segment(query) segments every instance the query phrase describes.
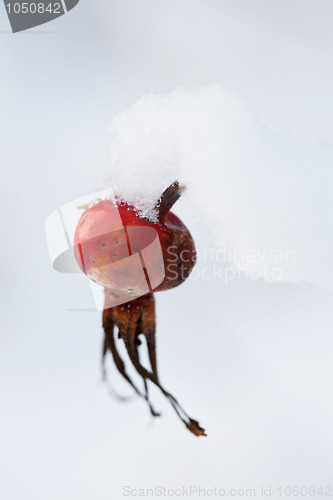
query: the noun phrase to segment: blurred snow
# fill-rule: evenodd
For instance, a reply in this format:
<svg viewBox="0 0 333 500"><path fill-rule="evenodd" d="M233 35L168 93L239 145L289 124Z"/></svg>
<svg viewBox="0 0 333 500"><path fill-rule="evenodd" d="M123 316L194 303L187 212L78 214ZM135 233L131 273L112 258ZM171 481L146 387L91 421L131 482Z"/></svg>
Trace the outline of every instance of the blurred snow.
<svg viewBox="0 0 333 500"><path fill-rule="evenodd" d="M188 197L202 223L211 230L219 247L227 247L229 259L245 273L257 270L256 277L272 278L272 271L278 262L279 272L275 272L277 279L301 284L307 282L326 289L333 290L333 270L331 264L333 249L333 201L332 197L333 175L333 147L289 130L272 130L246 101L216 85L189 90L178 89L166 95L145 95L126 111L117 115L111 123L111 172L106 184L112 187L120 198L136 206L144 216L154 219L156 202L165 188L177 178L189 188Z"/></svg>

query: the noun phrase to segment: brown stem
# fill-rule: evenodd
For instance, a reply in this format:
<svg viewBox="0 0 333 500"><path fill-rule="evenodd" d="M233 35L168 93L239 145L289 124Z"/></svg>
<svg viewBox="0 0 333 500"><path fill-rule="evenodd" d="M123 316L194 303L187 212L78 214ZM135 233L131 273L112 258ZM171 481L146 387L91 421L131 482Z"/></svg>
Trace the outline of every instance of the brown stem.
<svg viewBox="0 0 333 500"><path fill-rule="evenodd" d="M180 186L178 181L173 182L162 194L157 204L158 214L158 221L162 222L172 207L179 198L184 190L184 187Z"/></svg>
<svg viewBox="0 0 333 500"><path fill-rule="evenodd" d="M106 354L105 345L106 344L111 353L117 368L120 373L125 379L132 387L138 395L146 400L149 406L151 412L153 416L159 416L159 413L155 412L151 404L148 396L148 392L145 387L145 395L141 393L128 375L126 371L124 363L120 356L118 352L115 344L114 333L114 322L112 316L112 309L105 309L103 312L103 324L105 335L105 342L103 350L103 360Z"/></svg>
<svg viewBox="0 0 333 500"><path fill-rule="evenodd" d="M147 381L149 380L158 387L169 401L179 417L190 431L197 436L206 435L204 429L200 427L199 422L189 417L173 395L166 391L159 381L157 373L156 352L155 325L155 311L153 294L151 293L123 305L112 308L104 311L105 321L103 322L109 349L110 349L116 363L117 368L133 387L140 396L145 398L149 405L151 412L154 416L158 415L152 408L149 398ZM119 360L119 356L114 345L113 330L114 325L118 327L118 336L124 341L130 360L143 380L145 389L145 396L140 393L126 374L123 362ZM138 335L142 333L146 336L149 357L152 371L149 370L140 363ZM109 332L110 324L112 324L112 341Z"/></svg>
<svg viewBox="0 0 333 500"><path fill-rule="evenodd" d="M172 394L165 390L153 373L149 372L145 367L140 364L136 345L135 340L132 336L130 332L123 332L121 335L124 340L130 359L138 372L144 379L148 379L154 383L162 392L166 397L167 397L178 416L183 422L189 430L193 433L198 436L202 435L206 435L204 429L200 427L199 422L189 417L189 416L181 406L176 399Z"/></svg>

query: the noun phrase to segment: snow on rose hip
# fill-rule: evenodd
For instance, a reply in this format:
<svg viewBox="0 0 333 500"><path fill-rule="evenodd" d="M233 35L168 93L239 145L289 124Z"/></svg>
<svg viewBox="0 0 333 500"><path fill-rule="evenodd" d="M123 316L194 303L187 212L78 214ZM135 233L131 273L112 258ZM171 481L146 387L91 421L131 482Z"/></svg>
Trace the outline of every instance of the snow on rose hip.
<svg viewBox="0 0 333 500"><path fill-rule="evenodd" d="M179 198L183 189L175 181L162 194L156 206L156 220L152 221L139 215L135 207L123 202L104 200L98 201L83 213L76 228L74 242L75 257L82 271L91 279L105 288L105 302L103 314L103 326L105 335L102 360L110 352L117 368L121 374L133 388L135 392L146 400L153 416L160 416L151 405L148 390L148 382L155 383L170 402L179 417L190 431L198 436L206 434L197 421L189 417L174 397L161 385L157 370L155 334L155 302L153 292L172 289L187 279L196 261L195 245L189 231L180 219L169 210ZM127 373L125 365L117 350L117 337L124 342L130 360L138 373L143 378L145 393L140 391ZM145 336L151 368L147 369L140 362L140 335Z"/></svg>

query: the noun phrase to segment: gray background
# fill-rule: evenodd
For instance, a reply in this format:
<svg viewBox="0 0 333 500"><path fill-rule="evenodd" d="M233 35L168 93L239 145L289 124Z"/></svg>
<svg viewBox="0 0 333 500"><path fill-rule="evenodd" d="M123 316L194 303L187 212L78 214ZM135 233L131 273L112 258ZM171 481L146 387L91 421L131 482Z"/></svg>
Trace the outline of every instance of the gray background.
<svg viewBox="0 0 333 500"><path fill-rule="evenodd" d="M146 92L166 93L178 86L196 86L216 82L243 95L273 126L298 129L332 147L332 3L328 1L234 1L132 0L92 2L87 0L59 19L33 31L12 35L3 5L0 10L1 104L1 260L0 443L0 492L5 500L40 499L84 500L122 498L122 486L145 487L199 484L203 487L259 487L263 484L332 484L333 405L332 400L332 295L310 286L270 285L262 282L236 281L226 286L219 281L189 280L180 288L157 296L159 366L163 382L207 429L208 437L200 440L187 433L158 392L152 391L156 406L163 411L163 418L152 423L145 405L135 398L124 406L109 398L100 382L99 361L102 335L100 313L68 311L93 304L85 277L55 273L50 266L44 238L44 219L57 207L95 189L108 168L108 124L111 118ZM190 227L199 249L211 244L208 233L191 214L191 207L183 202L176 209ZM117 386L127 395L131 391L117 378Z"/></svg>

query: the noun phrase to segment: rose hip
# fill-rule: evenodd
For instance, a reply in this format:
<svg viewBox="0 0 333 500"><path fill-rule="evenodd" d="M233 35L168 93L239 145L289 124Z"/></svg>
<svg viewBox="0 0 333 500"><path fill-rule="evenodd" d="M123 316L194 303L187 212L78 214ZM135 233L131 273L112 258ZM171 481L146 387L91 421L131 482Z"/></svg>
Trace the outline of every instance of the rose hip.
<svg viewBox="0 0 333 500"><path fill-rule="evenodd" d="M91 279L105 288L105 302L103 314L103 325L105 336L103 351L103 363L108 352L110 352L119 371L136 392L146 400L154 417L159 415L153 408L149 398L147 381L151 381L160 388L188 429L197 436L207 435L196 420L190 418L177 401L160 383L157 372L155 330L155 301L153 292L168 290L181 284L187 279L195 263L196 255L194 242L189 231L180 219L170 211L175 202L179 199L182 190L178 182L174 182L162 194L155 208L156 217L152 220L142 217L134 207L124 202L105 200L99 201L82 214L75 232L75 257L82 271ZM118 331L118 338L124 341L130 360L144 381L145 393L140 391L129 376L116 346L115 327ZM146 338L151 369L144 368L139 358L140 334Z"/></svg>

